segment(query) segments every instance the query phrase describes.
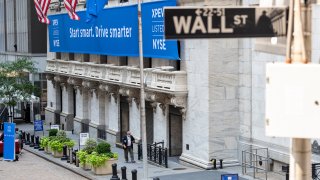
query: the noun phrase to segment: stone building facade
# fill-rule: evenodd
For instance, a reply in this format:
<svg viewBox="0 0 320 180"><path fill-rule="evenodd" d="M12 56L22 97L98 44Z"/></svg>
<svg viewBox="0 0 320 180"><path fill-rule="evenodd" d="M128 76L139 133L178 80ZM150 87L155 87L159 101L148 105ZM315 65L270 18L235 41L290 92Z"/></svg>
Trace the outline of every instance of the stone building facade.
<svg viewBox="0 0 320 180"><path fill-rule="evenodd" d="M165 59L145 59L145 66L147 137L148 143L164 141L165 146L169 149L169 156L178 156L183 161L205 168L212 168L211 158L223 159L226 166L239 164L242 160L242 151L258 148L267 148L273 165L278 166L289 163L289 139L285 138L266 137L264 126L265 104L265 67L267 62L285 62L285 38L278 38L278 43L274 45L270 43L270 38L264 39L210 39L180 40L180 47L181 61L169 61ZM91 138L104 139L113 143L118 143L128 129L139 141L141 137L141 128L139 110L139 88L140 79L138 58L109 56L69 53L48 53L47 63L48 95L48 105L46 109L46 122L51 123L59 123L64 130L73 130L77 133L89 132ZM314 4L307 9L310 14L309 24L310 28L306 29L310 43L309 53L311 61L319 64L320 50L319 46L320 36L320 22L315 13L320 13L320 5ZM259 5L287 5L288 1L283 0L271 1L248 0L242 1L232 0L214 1L192 0L178 1L179 6L201 6L205 5L224 6ZM109 0L108 7L119 6L123 5L119 1ZM57 14L53 6L50 14ZM84 4L79 3L78 9L84 8ZM135 4L135 0L124 4Z"/></svg>

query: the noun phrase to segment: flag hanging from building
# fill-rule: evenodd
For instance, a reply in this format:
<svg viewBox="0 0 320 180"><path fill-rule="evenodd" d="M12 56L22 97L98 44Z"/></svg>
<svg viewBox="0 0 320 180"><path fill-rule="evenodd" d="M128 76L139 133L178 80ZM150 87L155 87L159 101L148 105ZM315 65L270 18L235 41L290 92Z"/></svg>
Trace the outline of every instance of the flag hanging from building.
<svg viewBox="0 0 320 180"><path fill-rule="evenodd" d="M98 16L99 12L103 9L106 4L108 4L108 0L87 0L86 3L86 9L87 7L86 15L87 19L86 22L89 22Z"/></svg>
<svg viewBox="0 0 320 180"><path fill-rule="evenodd" d="M39 21L42 23L50 24L50 22L48 18L47 17L47 13L50 3L51 0L34 0L35 7Z"/></svg>
<svg viewBox="0 0 320 180"><path fill-rule="evenodd" d="M64 4L66 9L67 9L69 16L72 20L80 20L79 16L75 13L76 6L78 2L78 0L64 0Z"/></svg>

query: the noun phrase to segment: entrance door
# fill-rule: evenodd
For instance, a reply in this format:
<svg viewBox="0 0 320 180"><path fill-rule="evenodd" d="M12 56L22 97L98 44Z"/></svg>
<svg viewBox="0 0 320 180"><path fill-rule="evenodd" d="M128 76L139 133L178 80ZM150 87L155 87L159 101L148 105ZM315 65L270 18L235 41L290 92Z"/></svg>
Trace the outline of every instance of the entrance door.
<svg viewBox="0 0 320 180"><path fill-rule="evenodd" d="M127 131L129 131L129 105L126 99L126 97L122 96L120 96L120 139L121 137L120 141L125 136Z"/></svg>
<svg viewBox="0 0 320 180"><path fill-rule="evenodd" d="M178 108L176 108L172 106L170 106L169 109L169 156L180 156L182 153L182 116Z"/></svg>
<svg viewBox="0 0 320 180"><path fill-rule="evenodd" d="M147 140L147 144L152 144L154 140L154 124L153 113L153 109L151 105L150 106L150 102L146 102L146 130Z"/></svg>

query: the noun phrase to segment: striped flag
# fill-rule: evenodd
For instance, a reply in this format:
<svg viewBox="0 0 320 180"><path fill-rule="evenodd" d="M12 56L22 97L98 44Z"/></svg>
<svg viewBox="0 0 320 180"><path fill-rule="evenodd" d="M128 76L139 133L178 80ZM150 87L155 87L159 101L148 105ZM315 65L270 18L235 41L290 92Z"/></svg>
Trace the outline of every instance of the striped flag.
<svg viewBox="0 0 320 180"><path fill-rule="evenodd" d="M64 0L64 4L66 9L67 9L69 15L72 20L80 20L79 16L75 13L76 6L78 2L78 0Z"/></svg>
<svg viewBox="0 0 320 180"><path fill-rule="evenodd" d="M42 23L50 24L50 22L48 18L47 17L47 13L50 3L51 0L34 0L35 7L39 21Z"/></svg>

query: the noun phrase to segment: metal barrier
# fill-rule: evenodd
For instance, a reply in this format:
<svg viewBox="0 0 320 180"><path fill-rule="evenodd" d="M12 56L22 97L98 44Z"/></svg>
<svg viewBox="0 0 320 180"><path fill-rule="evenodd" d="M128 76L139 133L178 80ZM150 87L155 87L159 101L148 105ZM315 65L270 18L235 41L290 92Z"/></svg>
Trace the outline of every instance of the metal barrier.
<svg viewBox="0 0 320 180"><path fill-rule="evenodd" d="M247 168L252 168L253 170L253 178L256 178L256 174L259 173L265 173L265 176L266 180L268 179L269 163L269 155L268 148L260 148L256 149L251 149L251 151L242 151L242 174L247 174Z"/></svg>
<svg viewBox="0 0 320 180"><path fill-rule="evenodd" d="M147 155L148 161L155 163L166 168L168 168L168 152L167 148L164 148L164 142L156 142L153 144L147 144ZM138 160L142 160L143 156L142 155L142 144L138 144ZM162 146L159 145L161 144Z"/></svg>
<svg viewBox="0 0 320 180"><path fill-rule="evenodd" d="M312 179L315 180L320 180L320 163L316 163L312 164Z"/></svg>

